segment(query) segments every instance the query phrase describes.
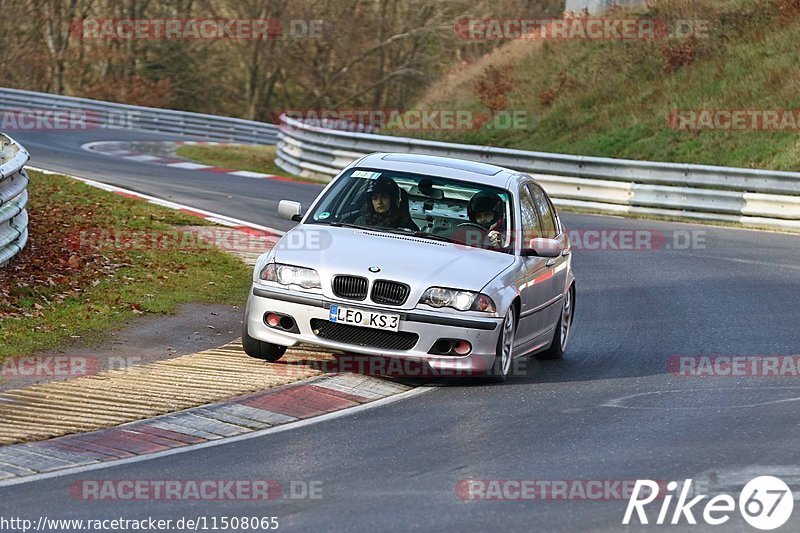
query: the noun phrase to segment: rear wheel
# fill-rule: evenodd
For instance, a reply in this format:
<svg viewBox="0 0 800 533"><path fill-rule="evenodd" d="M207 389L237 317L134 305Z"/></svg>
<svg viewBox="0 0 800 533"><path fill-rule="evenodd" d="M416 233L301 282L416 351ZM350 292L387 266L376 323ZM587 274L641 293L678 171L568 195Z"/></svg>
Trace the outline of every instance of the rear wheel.
<svg viewBox="0 0 800 533"><path fill-rule="evenodd" d="M574 314L575 298L575 287L573 283L567 292L564 299L561 316L555 329L554 337L551 346L546 350L535 356L540 359L558 359L562 358L566 350L572 324Z"/></svg>
<svg viewBox="0 0 800 533"><path fill-rule="evenodd" d="M501 334L499 335L494 363L487 376L490 381L497 382L503 382L509 375L512 363L512 356L516 325L516 311L513 304L509 309L503 322Z"/></svg>
<svg viewBox="0 0 800 533"><path fill-rule="evenodd" d="M245 352L248 356L255 358L272 362L279 360L284 354L287 348L286 346L278 345L262 341L249 336L247 328L247 313L245 313L242 330L242 345Z"/></svg>

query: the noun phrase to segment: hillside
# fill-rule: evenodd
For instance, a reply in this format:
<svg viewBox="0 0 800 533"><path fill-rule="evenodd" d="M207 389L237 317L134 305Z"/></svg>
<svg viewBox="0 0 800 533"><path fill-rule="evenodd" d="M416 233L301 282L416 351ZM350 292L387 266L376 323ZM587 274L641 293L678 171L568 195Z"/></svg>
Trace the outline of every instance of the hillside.
<svg viewBox="0 0 800 533"><path fill-rule="evenodd" d="M792 170L800 170L800 122L800 77L800 0L663 0L646 9L612 14L617 17L650 17L666 21L687 20L708 20L708 31L695 37L629 41L613 40L515 40L469 65L456 69L437 82L417 104L417 109L440 110L468 110L475 114L489 113L490 106L509 112L523 112L529 120L525 128L482 128L411 133L425 138L562 153ZM677 110L696 111L743 110L727 129L692 131L671 126L667 118ZM794 109L779 116L779 131L765 131L761 120L766 116L766 128L774 127L768 116ZM756 129L751 128L750 111L756 111Z"/></svg>

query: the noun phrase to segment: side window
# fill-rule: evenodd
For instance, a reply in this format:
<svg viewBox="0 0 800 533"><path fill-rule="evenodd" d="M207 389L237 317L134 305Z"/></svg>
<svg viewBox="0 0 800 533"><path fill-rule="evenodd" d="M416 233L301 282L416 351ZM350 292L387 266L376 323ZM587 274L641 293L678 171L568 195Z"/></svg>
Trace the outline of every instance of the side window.
<svg viewBox="0 0 800 533"><path fill-rule="evenodd" d="M525 187L529 188L533 196L536 207L542 221L542 229L545 238L555 238L558 233L554 215L550 205L543 191L538 187L534 185L528 185Z"/></svg>
<svg viewBox="0 0 800 533"><path fill-rule="evenodd" d="M522 238L523 248L526 248L531 239L542 237L541 227L534 201L527 187L523 186L520 191L520 203Z"/></svg>

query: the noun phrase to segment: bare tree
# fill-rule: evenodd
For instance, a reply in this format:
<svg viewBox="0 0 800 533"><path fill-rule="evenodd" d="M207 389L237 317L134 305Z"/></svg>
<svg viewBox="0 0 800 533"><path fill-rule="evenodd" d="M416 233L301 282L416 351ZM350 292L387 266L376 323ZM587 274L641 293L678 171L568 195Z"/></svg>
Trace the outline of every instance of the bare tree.
<svg viewBox="0 0 800 533"><path fill-rule="evenodd" d="M59 94L63 94L65 90L65 73L67 65L67 55L75 22L85 18L91 10L93 0L39 0L34 3L37 20L42 21L39 27L48 55L49 63L48 65L52 92Z"/></svg>
<svg viewBox="0 0 800 533"><path fill-rule="evenodd" d="M284 108L407 108L435 80L456 62L478 57L501 43L469 41L459 38L454 27L458 17L520 17L551 16L564 6L561 0L0 0L0 73L5 84L37 90L230 115L269 121L275 111ZM99 19L226 18L274 20L283 31L260 39L162 39L82 38L81 32L71 32L72 25L90 17ZM291 30L315 24L322 20L322 35L298 35ZM24 60L25 70L14 64Z"/></svg>

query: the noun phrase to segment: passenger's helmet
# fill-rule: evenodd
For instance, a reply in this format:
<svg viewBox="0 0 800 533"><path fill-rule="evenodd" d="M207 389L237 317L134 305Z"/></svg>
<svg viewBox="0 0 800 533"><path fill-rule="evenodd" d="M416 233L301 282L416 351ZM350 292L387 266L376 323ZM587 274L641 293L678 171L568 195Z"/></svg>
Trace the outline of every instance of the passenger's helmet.
<svg viewBox="0 0 800 533"><path fill-rule="evenodd" d="M500 196L495 193L489 192L479 192L470 199L467 209L468 218L471 222L476 223L476 213L488 211L493 213L493 217L491 221L488 225L488 228L498 223L502 219L504 208L504 203Z"/></svg>
<svg viewBox="0 0 800 533"><path fill-rule="evenodd" d="M375 193L384 193L388 195L391 201L390 214L393 214L399 206L401 197L400 188L394 180L386 176L381 176L376 179L369 182L365 191L366 203L370 213L374 213L371 200L371 195Z"/></svg>

